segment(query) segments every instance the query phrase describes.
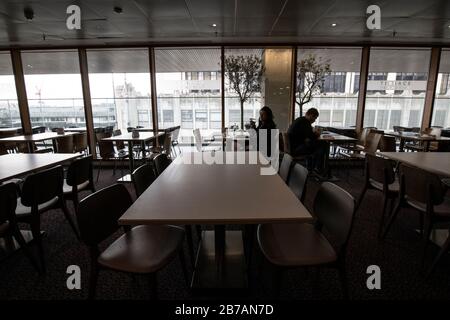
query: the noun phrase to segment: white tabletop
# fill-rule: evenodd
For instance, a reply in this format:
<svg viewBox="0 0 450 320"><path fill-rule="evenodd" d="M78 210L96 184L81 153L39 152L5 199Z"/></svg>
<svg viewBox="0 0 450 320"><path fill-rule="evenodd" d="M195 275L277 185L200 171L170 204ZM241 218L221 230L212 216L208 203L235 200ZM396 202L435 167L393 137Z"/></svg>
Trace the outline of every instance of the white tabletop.
<svg viewBox="0 0 450 320"><path fill-rule="evenodd" d="M423 169L430 172L441 176L445 176L450 177L450 152L380 152L379 154L391 159L397 161L419 168Z"/></svg>
<svg viewBox="0 0 450 320"><path fill-rule="evenodd" d="M184 164L181 157L189 157L193 154L188 153L177 158L133 204L118 221L121 225L156 224L249 224L296 221L311 221L312 217L308 211L278 175L261 175L260 170L262 166L258 164ZM216 152L216 156L223 157L225 152Z"/></svg>
<svg viewBox="0 0 450 320"><path fill-rule="evenodd" d="M151 140L163 134L164 133L159 133L155 135L153 132L140 132L138 137L134 138L132 137L132 133L125 133L123 134L102 139L102 140L111 141L134 141L139 142Z"/></svg>
<svg viewBox="0 0 450 320"><path fill-rule="evenodd" d="M23 174L53 166L69 160L74 159L80 156L80 154L48 153L39 154L39 153L30 154L19 153L15 154L9 154L0 156L0 182L19 176Z"/></svg>

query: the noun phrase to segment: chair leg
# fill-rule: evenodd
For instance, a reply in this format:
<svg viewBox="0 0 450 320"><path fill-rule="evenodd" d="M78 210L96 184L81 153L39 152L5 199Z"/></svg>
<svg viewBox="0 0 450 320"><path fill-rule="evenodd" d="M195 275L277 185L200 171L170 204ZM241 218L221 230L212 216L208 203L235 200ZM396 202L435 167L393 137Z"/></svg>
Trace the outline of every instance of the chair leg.
<svg viewBox="0 0 450 320"><path fill-rule="evenodd" d="M41 233L40 230L40 217L38 214L34 214L36 215L32 218L31 225L31 231L33 236L33 240L35 241L37 245L39 258L41 266L41 270L44 274L46 271L45 260L44 256L44 252Z"/></svg>
<svg viewBox="0 0 450 320"><path fill-rule="evenodd" d="M423 243L422 262L421 260L422 271L425 269L426 253L430 239L432 228L432 223L428 217L425 217L424 231L423 235L423 239L424 243Z"/></svg>
<svg viewBox="0 0 450 320"><path fill-rule="evenodd" d="M356 207L355 211L357 211L366 193L368 188L367 184L365 184L361 193L357 201Z"/></svg>
<svg viewBox="0 0 450 320"><path fill-rule="evenodd" d="M20 246L22 250L23 250L25 255L31 263L34 268L39 272L40 272L39 265L34 258L31 253L28 247L18 226L16 225L15 225L12 230L12 234L14 238Z"/></svg>
<svg viewBox="0 0 450 320"><path fill-rule="evenodd" d="M66 205L65 200L61 199L60 201L62 210L66 219L69 223L78 240L80 240L80 237L77 229L68 209Z"/></svg>
<svg viewBox="0 0 450 320"><path fill-rule="evenodd" d="M447 253L450 248L450 229L449 231L449 235L446 240L438 254L434 260L432 264L427 273L427 277L429 277L433 272L436 267L444 255L445 254Z"/></svg>
<svg viewBox="0 0 450 320"><path fill-rule="evenodd" d="M180 247L179 252L179 257L183 273L184 278L186 283L186 286L189 287L189 278L187 270L185 258L184 251L183 247Z"/></svg>
<svg viewBox="0 0 450 320"><path fill-rule="evenodd" d="M193 244L192 229L190 225L186 225L185 227L187 246L188 244L188 249L192 266L194 269L195 265L194 249Z"/></svg>
<svg viewBox="0 0 450 320"><path fill-rule="evenodd" d="M102 162L102 160L100 160L99 166L97 170L97 175L96 182L98 182L101 168Z"/></svg>
<svg viewBox="0 0 450 320"><path fill-rule="evenodd" d="M399 200L399 201L395 207L394 211L393 211L391 216L390 216L385 228L381 235L381 237L383 240L386 236L393 222L397 216L399 211L400 211L401 205L401 200Z"/></svg>

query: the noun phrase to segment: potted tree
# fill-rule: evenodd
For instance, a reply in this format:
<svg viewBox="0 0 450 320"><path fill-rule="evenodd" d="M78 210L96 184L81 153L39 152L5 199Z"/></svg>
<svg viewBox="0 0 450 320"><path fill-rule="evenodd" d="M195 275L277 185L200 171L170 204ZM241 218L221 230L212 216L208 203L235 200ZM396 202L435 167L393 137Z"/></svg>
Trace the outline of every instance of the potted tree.
<svg viewBox="0 0 450 320"><path fill-rule="evenodd" d="M226 57L224 61L225 74L233 91L237 93L240 102L241 120L241 129L244 129L244 103L250 99L254 94L261 91L261 80L264 72L264 68L262 64L262 59L254 55L245 56L239 55L235 56L231 55Z"/></svg>
<svg viewBox="0 0 450 320"><path fill-rule="evenodd" d="M300 116L303 115L303 105L304 105L311 101L314 95L321 93L323 88L325 77L331 73L330 65L327 61L323 61L319 58L317 61L315 54L310 54L305 58L297 63L296 96L295 100L300 109Z"/></svg>

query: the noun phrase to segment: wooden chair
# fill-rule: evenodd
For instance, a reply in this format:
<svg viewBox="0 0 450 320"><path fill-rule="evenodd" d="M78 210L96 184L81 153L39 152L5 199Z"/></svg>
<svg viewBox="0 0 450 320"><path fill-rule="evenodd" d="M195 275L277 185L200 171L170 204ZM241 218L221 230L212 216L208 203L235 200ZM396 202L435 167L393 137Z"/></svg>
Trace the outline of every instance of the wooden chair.
<svg viewBox="0 0 450 320"><path fill-rule="evenodd" d="M23 236L19 228L15 213L17 204L17 185L13 183L7 183L0 186L0 204L1 202L0 211L0 238L5 238L5 244L14 239L23 251L26 256L30 261L34 268L39 271L39 268L35 260L31 254Z"/></svg>
<svg viewBox="0 0 450 320"><path fill-rule="evenodd" d="M397 147L396 146L396 141L395 137L383 135L380 140L379 147L380 151L383 152L396 152Z"/></svg>
<svg viewBox="0 0 450 320"><path fill-rule="evenodd" d="M79 192L86 190L90 190L95 193L95 187L93 177L93 159L92 155L91 155L74 160L69 166L66 175L66 179L64 180L63 189L65 199L69 199L73 201L74 207L77 211L79 202L78 197Z"/></svg>
<svg viewBox="0 0 450 320"><path fill-rule="evenodd" d="M73 135L73 138L74 152L79 153L87 153L87 149L88 145L87 140L87 133L85 132L83 133L77 133Z"/></svg>
<svg viewBox="0 0 450 320"><path fill-rule="evenodd" d="M186 282L187 276L182 245L184 237L184 230L180 227L161 225L143 225L130 228L103 251L99 249L100 244L111 237L119 228L117 221L132 204L132 199L125 186L121 184L115 184L96 192L81 200L77 214L77 219L80 230L81 240L89 247L91 268L89 290L89 299L95 297L98 274L101 269L107 269L132 274L144 274L149 276L154 296L156 297L157 284L156 279L156 273L170 263L178 253L181 263Z"/></svg>
<svg viewBox="0 0 450 320"><path fill-rule="evenodd" d="M396 179L395 170L395 163L390 160L370 154L366 154L365 173L365 181L363 189L357 203L357 207L358 209L368 189L371 189L382 193L382 214L378 231L378 237L382 236L381 235L384 220L392 211L395 200L398 196L400 187L398 179ZM388 204L390 201L390 208L388 212Z"/></svg>
<svg viewBox="0 0 450 320"><path fill-rule="evenodd" d="M33 238L38 247L42 270L45 270L44 252L40 227L40 215L52 209L61 208L71 227L78 239L78 232L67 208L64 200L63 191L63 185L64 175L62 166L57 166L52 168L40 171L36 173L28 175L25 180L22 187L21 196L18 200L18 204L16 210L17 222L26 223L30 225Z"/></svg>
<svg viewBox="0 0 450 320"><path fill-rule="evenodd" d="M72 153L74 152L73 135L69 134L57 138L56 140L55 138L56 146L56 152L59 153Z"/></svg>
<svg viewBox="0 0 450 320"><path fill-rule="evenodd" d="M406 208L408 207L416 209L420 215L420 225L424 246L423 244L422 266L424 266L427 246L429 242L430 236L432 229L438 229L450 223L450 198L445 197L446 189L439 177L424 170L406 165L402 163L400 166L400 190L399 199L382 235L383 239L389 231L401 208Z"/></svg>
<svg viewBox="0 0 450 320"><path fill-rule="evenodd" d="M348 297L347 283L345 269L345 259L347 246L353 223L355 204L353 197L343 189L329 182L323 182L314 201L314 212L317 219L316 224L302 223L268 224L258 226L257 236L260 248L267 261L272 265L275 288L275 292L278 292L282 281L282 270L287 269L305 267L332 267L338 270L343 290L344 299ZM332 238L332 243L325 235L324 231Z"/></svg>
<svg viewBox="0 0 450 320"><path fill-rule="evenodd" d="M129 154L118 153L114 147L113 141L105 140L101 140L111 136L111 133L97 133L97 143L99 148L99 152L101 159L100 158L99 168L97 173L97 177L96 181L98 181L100 173L101 167L102 162L106 160L114 160L113 176L114 175L117 167L117 161L122 161L128 158ZM123 169L121 165L121 176L123 176Z"/></svg>

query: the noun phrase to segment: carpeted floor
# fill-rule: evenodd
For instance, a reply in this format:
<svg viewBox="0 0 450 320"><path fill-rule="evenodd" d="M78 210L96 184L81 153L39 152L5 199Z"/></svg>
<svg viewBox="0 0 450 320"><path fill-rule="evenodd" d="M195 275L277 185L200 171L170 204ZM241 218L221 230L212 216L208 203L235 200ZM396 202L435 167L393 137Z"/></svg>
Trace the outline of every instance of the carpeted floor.
<svg viewBox="0 0 450 320"><path fill-rule="evenodd" d="M381 212L380 195L373 191L369 191L356 216L348 250L346 268L348 274L350 299L450 299L450 260L448 255L429 279L425 279L420 273L421 238L414 228L418 221L418 215L412 211L404 211L401 215L401 219L395 224L385 240L378 240L376 234ZM82 243L78 242L61 212L52 211L42 216L42 228L47 233L44 239L47 265L47 275L39 276L21 252L16 253L0 263L0 299L86 299L89 270L88 252ZM313 270L293 270L286 273L281 290L280 299L311 299L341 299L340 283L336 272L331 269L321 269L317 279ZM98 284L97 299L150 299L149 281L144 277L131 278L127 275L108 271L101 271ZM158 295L160 299L180 300L199 299L215 299L212 295L205 296L193 294L185 285L178 259L176 259L158 275ZM253 299L273 298L271 287L271 276L268 267L257 273L264 261L255 245L255 257L249 273L252 285L242 296L233 295L232 298ZM341 170L334 170L341 180L337 183L352 194L355 198L359 196L363 180L361 169L350 169L350 174ZM82 272L82 290L67 290L66 285L66 268L70 265L79 265ZM381 290L368 290L366 286L367 275L366 270L369 265L378 265L381 269ZM120 169L114 177L111 170L103 170L97 189L111 184L119 177ZM306 204L310 209L319 185L315 180L309 179ZM428 263L437 252L438 247L432 244L429 249ZM133 187L127 186L134 196ZM69 203L69 207L73 214L73 207Z"/></svg>

